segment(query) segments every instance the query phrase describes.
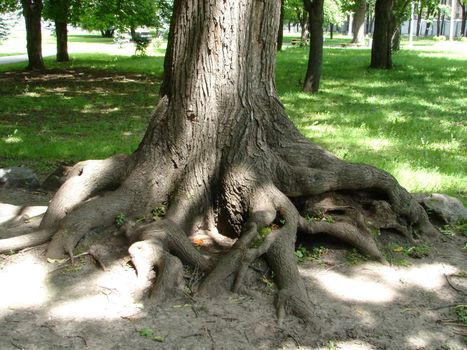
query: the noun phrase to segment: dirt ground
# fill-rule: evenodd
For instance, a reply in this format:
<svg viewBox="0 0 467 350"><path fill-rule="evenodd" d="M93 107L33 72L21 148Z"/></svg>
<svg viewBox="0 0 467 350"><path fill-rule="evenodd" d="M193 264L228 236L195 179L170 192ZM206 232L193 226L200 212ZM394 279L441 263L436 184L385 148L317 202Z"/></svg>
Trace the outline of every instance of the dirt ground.
<svg viewBox="0 0 467 350"><path fill-rule="evenodd" d="M314 325L305 325L290 315L281 327L277 325L274 306L275 286L258 268L252 273L255 296L223 295L211 300L194 298L188 295L171 300L163 307L145 307L132 301L132 288L136 280L135 272L129 261L123 237L114 234L116 229L92 235L97 244L110 253L100 256L106 272L89 256L83 256L74 263L50 264L44 257L45 245L15 253L0 256L0 349L277 349L466 349L466 326L459 322L453 306L467 303L467 293L465 235L445 235L425 241L425 247L429 247L428 256L413 258L401 251L398 244L391 246L395 264L387 266L365 260L357 254L349 253L349 248L329 241L301 243L311 252L315 246L321 246L319 257L312 260L305 258L299 265L315 310ZM47 205L50 195L45 193L0 189L0 202L18 205ZM189 287L195 275L187 271L187 283ZM4 229L0 228L0 237L7 237ZM30 226L38 223L32 220Z"/></svg>

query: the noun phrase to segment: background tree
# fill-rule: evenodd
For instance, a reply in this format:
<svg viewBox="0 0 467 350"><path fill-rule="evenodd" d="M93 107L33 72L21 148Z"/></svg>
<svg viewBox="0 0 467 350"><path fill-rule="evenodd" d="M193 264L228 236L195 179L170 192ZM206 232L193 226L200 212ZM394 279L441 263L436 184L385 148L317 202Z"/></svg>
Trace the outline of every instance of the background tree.
<svg viewBox="0 0 467 350"><path fill-rule="evenodd" d="M300 28L300 32L301 34L300 39L301 45L305 45L309 39L307 39L308 33L308 12L304 8L303 0L284 0L284 18L288 20L298 24Z"/></svg>
<svg viewBox="0 0 467 350"><path fill-rule="evenodd" d="M113 225L117 216L137 217L156 207L166 206L163 219L136 228L130 223L123 228L130 241L129 251L139 279L138 291L144 294L151 289L153 268L157 271L151 295L153 302L159 302L176 291L183 274L182 261L206 275L198 287L198 293L215 296L226 290L242 291L251 262L263 255L274 274L279 291L276 305L280 321L287 310L306 320L312 319L312 311L303 282L300 277L294 253L297 229L306 234L326 233L356 246L366 254L384 262L375 240L374 230L390 227L408 238L414 233L437 234L423 209L388 173L370 166L346 163L302 136L288 118L275 90L275 57L280 8L279 1L236 0L232 1L176 0L170 30L161 97L145 135L138 148L130 155L116 155L107 159L80 162L71 169L66 181L54 196L42 221L39 232L0 241L0 252L52 239L48 246L47 258L56 259L68 254L72 259L75 246L91 229ZM188 237L201 230L228 249L224 254L209 259L193 246ZM323 210L334 218L328 221L312 220Z"/></svg>
<svg viewBox="0 0 467 350"><path fill-rule="evenodd" d="M45 0L43 12L43 17L48 20L52 20L54 22L56 38L56 45L57 49L56 58L58 62L62 62L69 61L68 48L68 23L78 23L79 12L81 1L77 0Z"/></svg>
<svg viewBox="0 0 467 350"><path fill-rule="evenodd" d="M463 37L467 36L466 28L467 18L467 0L458 0L459 4L461 8L461 26L460 35Z"/></svg>
<svg viewBox="0 0 467 350"><path fill-rule="evenodd" d="M285 12L284 5L284 1L286 0L281 0L280 16L278 33L277 38L277 50L280 51L282 50L283 39L284 23L284 10Z"/></svg>
<svg viewBox="0 0 467 350"><path fill-rule="evenodd" d="M352 30L352 43L362 45L360 44L364 44L365 32L365 26L364 28L367 5L366 0L355 0L351 2L351 9L353 13Z"/></svg>
<svg viewBox="0 0 467 350"><path fill-rule="evenodd" d="M330 34L330 38L333 39L333 31L334 27L342 24L346 19L345 13L342 8L342 4L340 0L324 0L323 9L323 13L324 27L329 26Z"/></svg>
<svg viewBox="0 0 467 350"><path fill-rule="evenodd" d="M41 24L43 4L42 0L21 0L22 9L23 15L25 19L27 40L27 45L28 63L27 70L41 70L45 69L42 54L42 37Z"/></svg>
<svg viewBox="0 0 467 350"><path fill-rule="evenodd" d="M80 16L80 25L87 30L100 30L103 36L113 36L114 30L117 29L122 31L129 30L134 38L136 28L141 26L159 28L165 22L167 22L171 12L172 0L145 0L141 1L133 0L90 0L83 3Z"/></svg>
<svg viewBox="0 0 467 350"><path fill-rule="evenodd" d="M303 87L303 91L306 92L317 93L319 89L322 68L323 52L323 36L324 14L324 0L304 0L305 9L308 13L309 22L308 23L310 34L310 44L308 64Z"/></svg>
<svg viewBox="0 0 467 350"><path fill-rule="evenodd" d="M394 19L393 14L394 0L376 0L375 7L375 26L372 45L370 68L377 68L388 69L392 68L392 39L394 31Z"/></svg>

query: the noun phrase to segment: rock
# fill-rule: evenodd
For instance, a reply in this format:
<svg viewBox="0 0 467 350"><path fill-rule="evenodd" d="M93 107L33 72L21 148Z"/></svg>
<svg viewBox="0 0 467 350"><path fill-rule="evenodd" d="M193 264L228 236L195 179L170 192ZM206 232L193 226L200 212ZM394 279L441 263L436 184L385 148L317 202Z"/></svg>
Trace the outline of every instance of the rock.
<svg viewBox="0 0 467 350"><path fill-rule="evenodd" d="M445 222L445 223L452 224L459 222L461 220L467 220L467 210L459 199L444 194L432 193L434 194L420 193L412 194L416 200L426 209L431 217L433 213L438 218Z"/></svg>
<svg viewBox="0 0 467 350"><path fill-rule="evenodd" d="M23 167L12 167L10 168L0 168L0 187L11 188L15 188L19 187L26 188L35 188L39 187L40 183L38 178L32 169Z"/></svg>

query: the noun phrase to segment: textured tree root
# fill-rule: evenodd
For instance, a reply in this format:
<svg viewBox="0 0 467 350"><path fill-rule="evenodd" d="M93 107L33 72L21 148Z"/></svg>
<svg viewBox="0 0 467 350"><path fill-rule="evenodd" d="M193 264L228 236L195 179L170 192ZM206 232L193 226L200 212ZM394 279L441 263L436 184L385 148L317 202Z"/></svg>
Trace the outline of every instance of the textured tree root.
<svg viewBox="0 0 467 350"><path fill-rule="evenodd" d="M135 288L135 298L160 303L179 292L183 286L183 265L190 266L204 275L195 289L198 294L214 296L226 292L248 292L246 279L251 263L263 256L272 270L279 290L276 301L278 321L282 321L286 313L291 313L310 323L313 318L313 309L298 270L294 254L297 232L313 235L326 234L346 242L379 261L385 263L373 230L392 230L411 240L414 234L437 234L425 212L389 174L369 166L344 163L317 146L301 139L292 129L265 145L252 159L245 162L245 155L229 154L225 168L214 177L215 187L207 186L206 172L201 164L211 159L201 152L183 166L163 158L154 167L155 156L149 159L140 158L145 143L130 157L115 156L103 161L90 161L78 163L55 196L44 218L40 230L34 233L0 241L0 252L19 249L44 242L52 237L47 250L47 258L62 258L67 255L72 259L74 249L80 240L92 230L113 225L117 216L135 217L167 201L168 207L164 219L140 226L128 221L122 228L130 243L129 253L138 276L138 284ZM204 232L225 251L219 256L207 257L194 247L189 237L197 232ZM158 125L157 114L163 116L167 108L163 103L158 108L152 127ZM259 237L258 232L267 226L273 229L264 237ZM295 147L297 155L293 156L285 150L289 144ZM311 152L311 157L302 157L303 152ZM223 235L225 230L231 237Z"/></svg>

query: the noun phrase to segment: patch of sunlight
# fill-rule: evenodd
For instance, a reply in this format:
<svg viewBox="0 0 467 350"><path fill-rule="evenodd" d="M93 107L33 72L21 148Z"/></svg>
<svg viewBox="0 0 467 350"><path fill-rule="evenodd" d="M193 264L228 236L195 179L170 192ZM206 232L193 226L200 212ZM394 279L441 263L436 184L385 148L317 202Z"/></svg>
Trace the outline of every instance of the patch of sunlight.
<svg viewBox="0 0 467 350"><path fill-rule="evenodd" d="M23 96L32 97L40 97L41 95L35 92L25 92L24 91Z"/></svg>
<svg viewBox="0 0 467 350"><path fill-rule="evenodd" d="M318 281L324 289L339 299L344 300L365 303L387 303L393 301L396 296L396 292L392 289L372 279L360 276L351 278L339 273L331 271L323 271L319 272L312 272L312 277Z"/></svg>
<svg viewBox="0 0 467 350"><path fill-rule="evenodd" d="M66 299L55 302L50 310L49 315L53 317L57 317L65 319L75 318L90 319L97 318L116 319L124 315L134 314L143 308L142 304L135 303L132 294L137 283L135 273L124 268L119 261L115 261L105 273L98 274L88 282L92 287L84 289L90 294L77 298L71 295Z"/></svg>
<svg viewBox="0 0 467 350"><path fill-rule="evenodd" d="M21 309L38 306L46 302L50 296L49 290L45 282L47 277L47 270L43 263L33 256L25 255L20 258L17 262L9 264L3 267L0 266L0 315L4 312L8 312L8 310Z"/></svg>
<svg viewBox="0 0 467 350"><path fill-rule="evenodd" d="M393 175L397 178L402 185L411 191L426 189L439 190L445 180L444 176L440 173L438 169L429 170L425 169L415 169L406 163L400 163L393 171Z"/></svg>
<svg viewBox="0 0 467 350"><path fill-rule="evenodd" d="M432 344L433 344L446 337L446 332L442 333L443 332L430 332L422 330L417 333L407 336L407 349L425 349L425 348L429 349L434 348ZM456 341L456 337L452 336L451 339L447 338L447 339L441 348L452 349L458 349L458 345Z"/></svg>
<svg viewBox="0 0 467 350"><path fill-rule="evenodd" d="M23 140L21 137L14 135L9 135L6 137L2 138L3 141L8 144L20 143L24 141Z"/></svg>
<svg viewBox="0 0 467 350"><path fill-rule="evenodd" d="M101 109L101 113L104 114L109 114L113 112L119 111L121 109L118 107L112 107L114 108Z"/></svg>
<svg viewBox="0 0 467 350"><path fill-rule="evenodd" d="M96 110L94 105L92 104L86 104L86 106L85 104L81 110L81 113L94 113Z"/></svg>
<svg viewBox="0 0 467 350"><path fill-rule="evenodd" d="M453 141L445 142L431 143L428 147L428 149L434 150L447 151L459 151L460 153L461 148L461 144L460 142L456 140L451 140Z"/></svg>
<svg viewBox="0 0 467 350"><path fill-rule="evenodd" d="M372 139L366 140L362 140L359 144L366 146L375 151L380 151L392 145L392 144L389 140L380 138L374 138Z"/></svg>
<svg viewBox="0 0 467 350"><path fill-rule="evenodd" d="M364 275L371 279L378 278L384 280L386 284L395 286L400 285L406 286L409 285L428 290L441 289L445 287L446 281L444 275L454 274L459 272L458 269L450 265L436 263L432 264L428 264L406 267L375 266L370 266L365 270Z"/></svg>

